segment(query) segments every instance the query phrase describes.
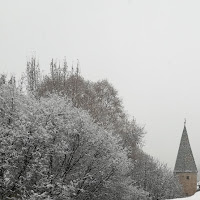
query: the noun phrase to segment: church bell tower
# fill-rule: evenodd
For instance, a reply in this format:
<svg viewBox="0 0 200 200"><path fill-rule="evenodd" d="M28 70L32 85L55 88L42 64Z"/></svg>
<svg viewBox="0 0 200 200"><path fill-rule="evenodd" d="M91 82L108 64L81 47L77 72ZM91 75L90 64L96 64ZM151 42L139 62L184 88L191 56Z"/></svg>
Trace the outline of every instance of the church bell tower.
<svg viewBox="0 0 200 200"><path fill-rule="evenodd" d="M190 196L194 194L196 192L197 188L197 169L193 155L189 140L186 127L186 122L185 122L180 144L176 161L174 170L174 174L175 174L179 181L182 186L183 190L185 196Z"/></svg>

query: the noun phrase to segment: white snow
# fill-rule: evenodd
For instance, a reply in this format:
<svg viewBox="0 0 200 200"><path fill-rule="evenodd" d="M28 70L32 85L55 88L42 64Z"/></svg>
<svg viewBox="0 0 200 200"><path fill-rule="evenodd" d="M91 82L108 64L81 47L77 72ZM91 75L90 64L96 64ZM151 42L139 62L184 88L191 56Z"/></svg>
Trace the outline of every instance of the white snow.
<svg viewBox="0 0 200 200"><path fill-rule="evenodd" d="M183 198L179 198L175 200L200 200L200 191L198 192L197 192L192 196Z"/></svg>

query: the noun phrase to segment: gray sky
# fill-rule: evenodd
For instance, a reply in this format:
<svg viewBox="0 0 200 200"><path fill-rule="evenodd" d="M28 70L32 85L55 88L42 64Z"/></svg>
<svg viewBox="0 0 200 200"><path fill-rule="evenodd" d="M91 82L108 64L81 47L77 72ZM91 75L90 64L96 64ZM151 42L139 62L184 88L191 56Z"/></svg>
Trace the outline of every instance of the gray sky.
<svg viewBox="0 0 200 200"><path fill-rule="evenodd" d="M199 155L200 125L200 14L200 1L170 0L151 0L69 0L12 0L0 1L0 72L19 74L24 71L27 58L34 54L39 58L42 70L47 71L52 57L62 61L65 55L70 64L79 58L82 74L87 78L94 81L107 78L119 92L119 96L123 99L125 108L130 115L135 117L140 125L145 125L147 133L145 139L146 145L144 150L164 162L173 168L183 128L184 118L187 118L187 128L194 155L197 163L200 163Z"/></svg>

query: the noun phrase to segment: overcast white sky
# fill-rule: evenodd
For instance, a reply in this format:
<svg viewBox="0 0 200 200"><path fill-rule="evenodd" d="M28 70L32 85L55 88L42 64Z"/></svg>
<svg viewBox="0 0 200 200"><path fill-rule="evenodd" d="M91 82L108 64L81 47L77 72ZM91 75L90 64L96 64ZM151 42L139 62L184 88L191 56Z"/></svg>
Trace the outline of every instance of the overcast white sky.
<svg viewBox="0 0 200 200"><path fill-rule="evenodd" d="M34 53L39 58L41 67L44 71L48 70L51 58L56 58L62 60L65 56L70 63L79 59L82 73L87 78L94 81L107 78L119 92L119 96L123 99L125 108L130 115L135 117L139 124L145 125L147 133L145 139L146 145L143 150L163 161L173 168L175 161L183 128L184 118L187 118L187 128L196 163L200 163L199 145L200 141L200 11L200 1L170 0L98 0L15 0L0 0L0 72L19 74L24 71L27 58Z"/></svg>

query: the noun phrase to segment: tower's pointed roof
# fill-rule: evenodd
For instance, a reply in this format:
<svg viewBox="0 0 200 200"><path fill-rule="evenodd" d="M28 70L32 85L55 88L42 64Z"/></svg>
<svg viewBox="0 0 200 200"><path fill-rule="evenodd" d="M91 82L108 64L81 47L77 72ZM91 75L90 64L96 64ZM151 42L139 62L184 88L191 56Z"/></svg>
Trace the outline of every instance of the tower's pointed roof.
<svg viewBox="0 0 200 200"><path fill-rule="evenodd" d="M188 135L187 132L186 126L184 123L184 127L183 131L179 148L178 153L174 170L174 172L197 172L197 169L193 155L189 141Z"/></svg>

